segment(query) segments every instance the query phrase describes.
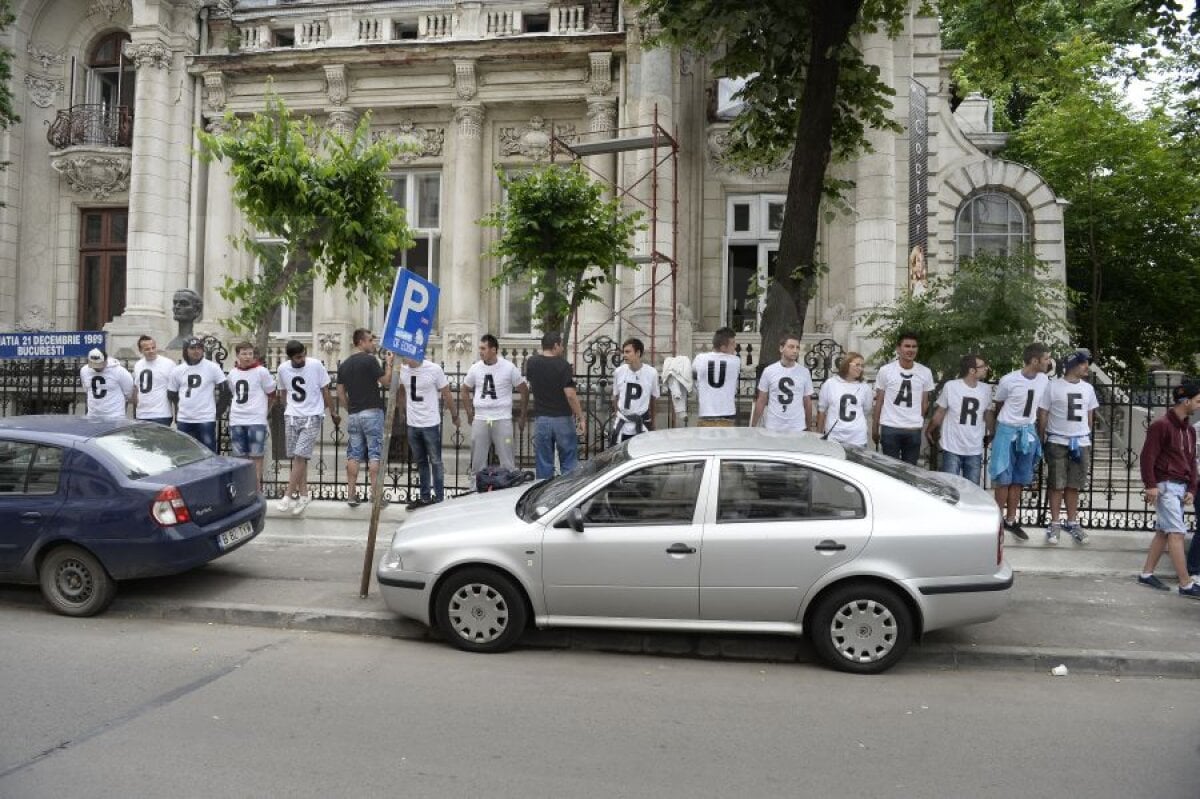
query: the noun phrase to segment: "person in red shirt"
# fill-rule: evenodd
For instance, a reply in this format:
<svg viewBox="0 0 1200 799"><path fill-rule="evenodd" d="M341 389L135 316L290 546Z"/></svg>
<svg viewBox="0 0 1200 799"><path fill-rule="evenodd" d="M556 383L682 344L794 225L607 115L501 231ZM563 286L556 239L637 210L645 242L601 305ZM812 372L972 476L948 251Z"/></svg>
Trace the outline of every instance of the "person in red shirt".
<svg viewBox="0 0 1200 799"><path fill-rule="evenodd" d="M1200 384L1186 383L1175 387L1172 393L1173 404L1164 415L1149 426L1141 454L1141 473L1147 503L1155 503L1156 515L1155 532L1146 561L1138 582L1158 590L1170 590L1153 573L1164 550L1168 552L1179 579L1179 595L1200 599L1200 582L1189 575L1184 550L1184 510L1197 493L1196 432L1189 423L1190 416L1200 409Z"/></svg>

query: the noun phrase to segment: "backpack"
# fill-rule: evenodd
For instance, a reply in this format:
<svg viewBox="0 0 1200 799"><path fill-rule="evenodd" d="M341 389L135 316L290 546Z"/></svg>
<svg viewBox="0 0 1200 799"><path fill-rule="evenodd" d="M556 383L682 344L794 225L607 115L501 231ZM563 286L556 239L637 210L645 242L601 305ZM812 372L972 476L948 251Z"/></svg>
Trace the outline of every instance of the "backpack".
<svg viewBox="0 0 1200 799"><path fill-rule="evenodd" d="M488 466L477 472L475 478L477 491L481 493L517 486L534 479L533 471L510 470L500 466Z"/></svg>

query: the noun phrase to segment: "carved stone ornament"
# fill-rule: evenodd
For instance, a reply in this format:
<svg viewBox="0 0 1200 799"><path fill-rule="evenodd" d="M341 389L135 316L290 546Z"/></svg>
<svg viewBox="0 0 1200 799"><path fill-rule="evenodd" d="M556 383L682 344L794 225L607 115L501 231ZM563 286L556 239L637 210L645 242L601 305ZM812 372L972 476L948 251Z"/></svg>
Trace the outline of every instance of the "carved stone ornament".
<svg viewBox="0 0 1200 799"><path fill-rule="evenodd" d="M463 100L470 100L474 98L478 90L475 61L468 59L454 60L455 72L455 83L458 99Z"/></svg>
<svg viewBox="0 0 1200 799"><path fill-rule="evenodd" d="M30 74L24 78L24 84L28 91L31 103L40 108L47 108L53 105L55 98L64 91L64 83L62 79L43 77Z"/></svg>
<svg viewBox="0 0 1200 799"><path fill-rule="evenodd" d="M152 67L160 69L169 69L172 58L172 51L165 45L160 42L150 42L138 43L128 42L124 44L123 51L124 56L134 62L136 68L140 70L146 67Z"/></svg>
<svg viewBox="0 0 1200 799"><path fill-rule="evenodd" d="M611 132L615 129L617 112L615 99L610 97L589 97L587 101L587 114L590 125L589 131L593 133Z"/></svg>
<svg viewBox="0 0 1200 799"><path fill-rule="evenodd" d="M227 89L223 73L219 71L212 71L203 73L205 93L205 104L208 111L214 114L223 114L227 101Z"/></svg>
<svg viewBox="0 0 1200 799"><path fill-rule="evenodd" d="M463 333L456 334L447 334L445 344L447 351L452 352L461 357L469 353L473 353L475 349L475 343L474 338L471 334Z"/></svg>
<svg viewBox="0 0 1200 799"><path fill-rule="evenodd" d="M352 134L358 122L358 113L352 109L344 108L338 108L328 111L327 127L329 130L341 137L346 137Z"/></svg>
<svg viewBox="0 0 1200 799"><path fill-rule="evenodd" d="M52 71L52 67L61 67L65 62L65 53L52 51L42 47L30 41L26 46L26 51L32 61L40 65L42 71L48 73Z"/></svg>
<svg viewBox="0 0 1200 799"><path fill-rule="evenodd" d="M190 0L190 5L194 10L198 12L202 9L206 8L210 9L210 18L226 18L231 16L237 4L237 0Z"/></svg>
<svg viewBox="0 0 1200 799"><path fill-rule="evenodd" d="M501 128L499 132L501 155L510 157L521 156L532 161L544 161L549 159L551 147L551 134L543 117L537 116L531 119L529 124L521 128ZM554 126L554 132L560 139L573 140L577 134L574 124L562 124Z"/></svg>
<svg viewBox="0 0 1200 799"><path fill-rule="evenodd" d="M732 135L728 127L710 127L707 143L708 154L714 170L719 172L742 173L754 178L761 178L772 172L785 171L789 170L791 166L791 156L782 156L771 163L767 164L756 165L747 169L733 162L728 155Z"/></svg>
<svg viewBox="0 0 1200 799"><path fill-rule="evenodd" d="M612 52L605 51L589 53L590 73L589 81L591 92L596 95L607 95L612 89L611 74Z"/></svg>
<svg viewBox="0 0 1200 799"><path fill-rule="evenodd" d="M455 117L458 127L459 136L470 139L479 139L481 135L484 113L483 106L476 104L456 106Z"/></svg>
<svg viewBox="0 0 1200 799"><path fill-rule="evenodd" d="M331 104L338 106L343 105L348 98L348 92L345 65L338 64L324 66L327 88L327 94Z"/></svg>
<svg viewBox="0 0 1200 799"><path fill-rule="evenodd" d="M104 200L114 193L121 193L128 190L131 167L131 158L129 152L113 152L105 148L78 149L52 157L51 166L64 177L74 191L87 195L94 200Z"/></svg>
<svg viewBox="0 0 1200 799"><path fill-rule="evenodd" d="M88 16L104 15L109 20L122 13L131 9L131 4L130 0L92 0L88 8Z"/></svg>
<svg viewBox="0 0 1200 799"><path fill-rule="evenodd" d="M55 329L53 323L49 318L46 310L43 306L34 304L27 307L14 328L18 332L35 332Z"/></svg>
<svg viewBox="0 0 1200 799"><path fill-rule="evenodd" d="M418 128L413 121L403 121L397 126L373 130L371 134L372 141L378 141L389 138L395 139L403 148L395 159L404 163L410 163L418 158L429 157L438 157L442 156L445 134L444 128L436 127Z"/></svg>
<svg viewBox="0 0 1200 799"><path fill-rule="evenodd" d="M318 333L318 344L322 351L328 355L332 355L336 352L340 351L341 341L341 333L333 331L322 331Z"/></svg>

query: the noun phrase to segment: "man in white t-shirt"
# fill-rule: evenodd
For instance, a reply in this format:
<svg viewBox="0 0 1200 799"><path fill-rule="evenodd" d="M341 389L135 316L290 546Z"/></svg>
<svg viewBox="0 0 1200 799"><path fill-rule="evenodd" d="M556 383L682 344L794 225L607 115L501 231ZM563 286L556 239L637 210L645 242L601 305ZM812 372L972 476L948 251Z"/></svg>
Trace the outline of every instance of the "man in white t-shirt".
<svg viewBox="0 0 1200 799"><path fill-rule="evenodd" d="M610 445L622 442L654 427L654 401L661 397L657 372L654 367L642 362L644 344L640 339L632 337L622 343L622 355L625 362L614 371L612 405L617 418L609 441Z"/></svg>
<svg viewBox="0 0 1200 799"><path fill-rule="evenodd" d="M311 501L307 484L307 469L322 431L324 414L327 409L335 426L341 423L329 387L331 383L328 370L320 360L307 358L305 346L300 341L290 340L285 347L286 358L278 368L279 398L284 403L285 439L286 456L290 459L289 481L285 496L277 506L279 510L300 516Z"/></svg>
<svg viewBox="0 0 1200 799"><path fill-rule="evenodd" d="M1060 531L1068 534L1079 544L1087 543L1087 535L1078 522L1079 494L1088 480L1094 412L1100 406L1093 386L1085 380L1092 359L1089 350L1078 349L1066 358L1063 379L1050 382L1040 401L1038 423L1044 441L1048 472L1047 488L1050 522L1046 532L1047 544L1057 545ZM1066 521L1059 522L1064 498L1066 506Z"/></svg>
<svg viewBox="0 0 1200 799"><path fill-rule="evenodd" d="M992 401L992 387L982 381L986 379L989 367L982 357L970 353L961 359L958 379L947 382L937 400L935 410L927 431L927 436L931 444L936 443L940 435L941 456L940 471L959 475L976 484L980 484L982 460L987 428L986 416Z"/></svg>
<svg viewBox="0 0 1200 799"><path fill-rule="evenodd" d="M735 333L731 328L721 327L714 333L712 351L701 353L693 359L693 368L698 404L698 427L730 427L736 425L736 398L741 362L735 352Z"/></svg>
<svg viewBox="0 0 1200 799"><path fill-rule="evenodd" d="M171 404L167 395L170 375L175 365L173 360L158 353L155 338L143 334L138 340L137 345L142 357L136 362L133 371L133 379L135 386L135 418L164 425L170 425L173 417Z"/></svg>
<svg viewBox="0 0 1200 799"><path fill-rule="evenodd" d="M801 347L799 338L792 334L785 334L779 340L779 360L771 364L764 369L758 382L756 400L751 413L750 427L754 427L761 421L766 430L785 432L805 432L811 427L814 419L812 411L812 395L814 390L810 371L798 362Z"/></svg>
<svg viewBox="0 0 1200 799"><path fill-rule="evenodd" d="M80 370L80 379L86 395L87 418L114 419L126 419L126 404L133 398L134 386L132 377L116 358L109 358L105 350L94 348L88 352L87 362Z"/></svg>
<svg viewBox="0 0 1200 799"><path fill-rule="evenodd" d="M205 358L203 342L199 338L193 337L184 341L183 362L175 366L170 373L168 385L168 397L176 407L176 426L179 431L190 435L215 453L217 449L216 421L218 414L218 404L225 406L229 395L225 372L215 363Z"/></svg>
<svg viewBox="0 0 1200 799"><path fill-rule="evenodd" d="M402 360L400 373L399 396L406 415L409 447L413 462L417 465L419 480L419 496L408 503L407 509L412 510L444 500L445 496L442 451L442 406L450 409L453 424L458 427L460 423L458 411L454 406L448 380L441 366L429 360L419 362L407 358Z"/></svg>
<svg viewBox="0 0 1200 799"><path fill-rule="evenodd" d="M1036 423L1041 400L1049 382L1046 373L1050 363L1049 351L1044 344L1032 343L1024 348L1023 357L1024 367L1001 378L994 394L994 404L989 424L994 424L994 439L987 472L992 482L996 501L1004 513L1004 526L1017 540L1026 541L1029 536L1016 520L1022 487L1030 484L1042 450Z"/></svg>
<svg viewBox="0 0 1200 799"><path fill-rule="evenodd" d="M261 494L262 473L268 429L268 414L276 399L276 385L273 377L257 358L253 345L248 342L240 342L235 345L235 366L228 372L227 383L232 396L228 419L232 456L246 458L254 462L258 487Z"/></svg>
<svg viewBox="0 0 1200 799"><path fill-rule="evenodd" d="M935 385L929 368L915 361L920 346L916 333L902 332L895 350L897 359L881 367L876 376L876 388L872 414L872 437L884 454L916 465L919 459L924 421L929 407L929 393Z"/></svg>
<svg viewBox="0 0 1200 799"><path fill-rule="evenodd" d="M520 392L521 406L516 418L520 431L524 431L529 399L529 387L524 377L514 364L499 355L499 342L492 334L485 334L480 338L479 349L480 359L469 368L460 390L461 402L471 429L472 446L471 471L473 475L487 466L489 448L494 448L500 465L509 470L515 469L513 392Z"/></svg>

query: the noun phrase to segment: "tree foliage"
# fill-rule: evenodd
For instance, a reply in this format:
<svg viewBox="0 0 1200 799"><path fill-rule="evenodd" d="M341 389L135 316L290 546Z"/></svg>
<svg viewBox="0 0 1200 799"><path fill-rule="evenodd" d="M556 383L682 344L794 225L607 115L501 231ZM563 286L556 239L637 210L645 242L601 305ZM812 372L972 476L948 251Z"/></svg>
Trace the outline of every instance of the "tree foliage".
<svg viewBox="0 0 1200 799"><path fill-rule="evenodd" d="M1007 257L983 255L961 261L956 273L932 277L924 294L903 293L893 304L879 307L865 317L865 324L871 328L869 335L884 343L872 357L881 363L890 360L901 332L916 332L920 340L920 360L932 370L940 383L957 375L961 356L972 353L982 356L1000 374L1021 366L1022 347L1037 340L1060 352L1070 339L1070 330L1063 315L1071 296L1063 284L1050 278L1048 266L1027 253Z"/></svg>
<svg viewBox="0 0 1200 799"><path fill-rule="evenodd" d="M20 117L15 113L13 106L13 97L10 84L12 73L11 65L12 52L0 45L0 130L8 128L12 123L20 121ZM11 0L0 0L0 34L7 30L14 19L11 9Z"/></svg>
<svg viewBox="0 0 1200 799"><path fill-rule="evenodd" d="M771 360L777 357L776 341L782 333L802 330L820 271L816 256L822 198L843 188L826 180L830 160L848 158L863 150L867 129L900 130L890 115L893 89L879 79L878 69L866 63L857 44L859 35L880 30L895 36L909 11L910 0L639 0L638 7L662 28L655 42L683 46L714 55L713 70L719 76L749 79L740 95L746 109L731 123L732 157L744 163L773 163L783 154L792 158L777 261L768 287L762 324L763 352Z"/></svg>
<svg viewBox="0 0 1200 799"><path fill-rule="evenodd" d="M403 211L392 198L386 173L400 146L393 141L369 141L369 118L363 117L352 134L344 137L292 115L281 97L268 95L265 110L247 120L228 115L226 132L211 134L199 130L200 154L207 161L223 161L233 180L234 201L243 213L247 228L232 238L233 245L255 256L261 267L256 275L238 281L227 275L220 295L237 306L235 317L224 322L236 332L253 331L257 345L265 348L271 316L282 303L295 301L299 288L318 278L329 288L341 286L349 297L363 290L371 298L385 297L395 279L394 255L414 244ZM284 247L263 243L263 239L281 240Z"/></svg>
<svg viewBox="0 0 1200 799"><path fill-rule="evenodd" d="M604 199L602 187L587 177L577 163L566 167L546 166L514 177L497 172L507 199L479 221L481 225L499 229L499 237L486 254L499 259L499 270L492 280L494 287L529 282L528 298L533 299L535 315L541 320L543 331L560 331L566 344L578 308L586 300L598 300L597 288L604 283L615 283L618 267L637 268L630 254L631 238L636 231L645 228L641 212L625 212L618 199Z"/></svg>

